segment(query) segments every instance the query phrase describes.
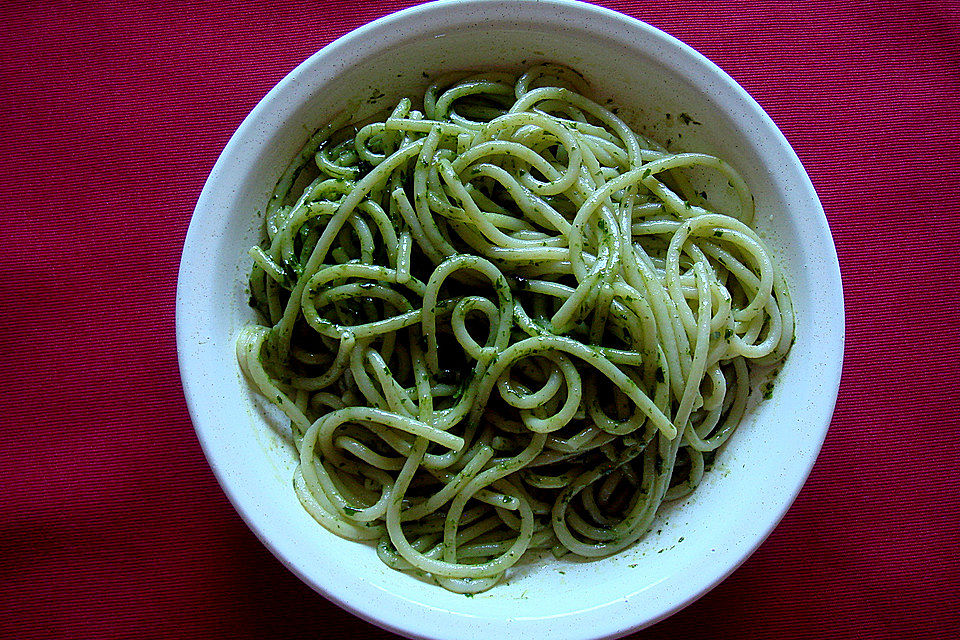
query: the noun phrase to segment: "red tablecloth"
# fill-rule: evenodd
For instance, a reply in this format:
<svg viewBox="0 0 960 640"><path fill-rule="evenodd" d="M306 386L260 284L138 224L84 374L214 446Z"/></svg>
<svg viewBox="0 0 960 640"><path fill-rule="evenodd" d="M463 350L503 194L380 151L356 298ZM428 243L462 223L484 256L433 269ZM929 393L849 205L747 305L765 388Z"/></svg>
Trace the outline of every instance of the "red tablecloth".
<svg viewBox="0 0 960 640"><path fill-rule="evenodd" d="M174 341L174 297L179 256L189 218L207 173L234 129L260 98L296 64L345 31L408 4L334 2L197 2L174 7L152 2L75 3L7 2L0 5L0 198L3 204L2 295L2 480L0 488L0 638L155 638L394 637L341 611L295 579L249 532L217 486L198 445L181 394ZM807 167L827 211L843 269L848 327L846 366L835 417L818 464L797 502L772 536L742 568L703 599L637 638L956 638L960 633L958 486L960 251L960 5L948 2L809 2L771 4L738 2L610 2L606 5L656 25L700 50L736 78L779 124Z"/></svg>

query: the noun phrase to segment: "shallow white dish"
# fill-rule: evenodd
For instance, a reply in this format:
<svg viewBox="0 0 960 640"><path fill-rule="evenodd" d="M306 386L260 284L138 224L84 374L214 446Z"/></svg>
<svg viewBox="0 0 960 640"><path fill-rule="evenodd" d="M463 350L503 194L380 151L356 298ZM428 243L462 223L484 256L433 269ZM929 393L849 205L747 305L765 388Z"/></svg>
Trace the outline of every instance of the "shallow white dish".
<svg viewBox="0 0 960 640"><path fill-rule="evenodd" d="M467 0L418 6L373 22L330 44L294 70L267 95L236 131L210 174L189 226L179 274L177 302L177 342L184 390L199 440L223 489L244 520L278 558L309 585L349 611L397 633L422 638L530 638L575 639L615 637L656 622L695 600L734 570L764 540L790 506L811 469L829 425L839 384L844 338L844 313L838 261L822 208L801 163L773 122L731 78L689 47L653 27L600 7L565 1ZM682 148L715 153L737 167L756 195L758 226L785 271L797 317L797 338L771 399L758 404L719 455L717 465L691 497L663 509L650 536L618 556L591 562L546 559L524 565L494 589L469 599L389 569L378 560L372 547L338 538L318 525L303 509L292 491L293 448L283 437L282 422L264 410L244 380L233 353L236 331L253 317L246 298L247 249L260 239L263 207L280 174L312 131L346 107L362 118L423 90L429 76L456 69L515 68L544 59L564 63L582 72L601 96L613 98L630 124L645 127ZM680 112L703 124L683 124Z"/></svg>

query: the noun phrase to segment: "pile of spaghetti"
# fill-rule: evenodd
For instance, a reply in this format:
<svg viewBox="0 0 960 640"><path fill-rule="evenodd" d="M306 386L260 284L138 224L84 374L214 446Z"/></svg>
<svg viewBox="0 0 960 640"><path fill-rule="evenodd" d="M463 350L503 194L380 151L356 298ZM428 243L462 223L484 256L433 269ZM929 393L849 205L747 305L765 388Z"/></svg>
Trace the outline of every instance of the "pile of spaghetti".
<svg viewBox="0 0 960 640"><path fill-rule="evenodd" d="M428 88L420 105L404 98L386 118L357 127L337 121L314 135L280 181L266 213L266 241L252 250L251 302L264 322L243 328L238 340L239 363L257 389L289 416L300 459L293 486L303 506L321 525L348 539L376 541L379 557L391 567L429 577L448 589L468 593L490 588L531 549L596 558L626 549L648 531L661 503L687 495L699 484L713 452L728 439L746 411L754 364L770 365L784 358L793 339L793 317L785 283L752 224L753 199L741 177L722 159L698 153L673 153L630 129L615 113L589 99L582 78L563 66L539 65L518 76L499 73L465 74L440 79ZM704 193L694 192L684 171L717 171L740 200L734 211L714 211Z"/></svg>

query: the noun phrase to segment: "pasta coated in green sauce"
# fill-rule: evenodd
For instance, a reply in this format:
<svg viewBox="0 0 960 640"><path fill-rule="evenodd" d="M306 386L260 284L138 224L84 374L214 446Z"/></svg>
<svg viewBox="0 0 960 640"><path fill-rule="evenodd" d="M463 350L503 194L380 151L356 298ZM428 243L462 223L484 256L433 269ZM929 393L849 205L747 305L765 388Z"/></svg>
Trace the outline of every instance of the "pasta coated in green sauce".
<svg viewBox="0 0 960 640"><path fill-rule="evenodd" d="M280 181L267 209L265 242L252 249L251 301L262 322L244 327L236 343L239 362L254 387L289 416L300 462L292 484L303 506L322 526L345 538L374 542L383 563L428 577L447 589L470 594L493 587L528 551L595 557L621 552L647 533L660 506L696 489L715 450L730 437L745 413L756 366L784 360L793 339L793 315L785 282L752 224L754 200L737 172L720 158L698 153L674 153L629 128L616 114L590 99L583 78L565 67L544 63L517 76L498 72L451 75L431 84L420 102L402 99L387 117L359 126L336 121L312 137ZM691 187L686 171L715 171L735 191L739 205L720 212Z"/></svg>

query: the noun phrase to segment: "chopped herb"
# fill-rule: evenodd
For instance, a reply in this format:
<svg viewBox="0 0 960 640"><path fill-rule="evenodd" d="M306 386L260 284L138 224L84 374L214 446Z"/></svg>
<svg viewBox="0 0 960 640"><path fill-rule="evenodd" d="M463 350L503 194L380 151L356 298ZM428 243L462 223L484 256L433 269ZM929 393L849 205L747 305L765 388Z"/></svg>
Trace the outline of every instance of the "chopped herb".
<svg viewBox="0 0 960 640"><path fill-rule="evenodd" d="M709 472L714 467L716 455L716 450L712 451L708 451L703 453L704 466L704 472Z"/></svg>
<svg viewBox="0 0 960 640"><path fill-rule="evenodd" d="M678 116L680 121L687 125L693 124L698 125L702 124L702 123L692 118L689 114L683 112Z"/></svg>
<svg viewBox="0 0 960 640"><path fill-rule="evenodd" d="M651 169L648 168L644 170L642 174L642 179L646 178L646 177L650 176L651 172Z"/></svg>
<svg viewBox="0 0 960 640"><path fill-rule="evenodd" d="M722 237L723 235L723 230L718 229L713 232L713 236L718 237Z"/></svg>
<svg viewBox="0 0 960 640"><path fill-rule="evenodd" d="M441 383L453 385L461 382L462 378L462 372L449 369L439 371L436 380Z"/></svg>

